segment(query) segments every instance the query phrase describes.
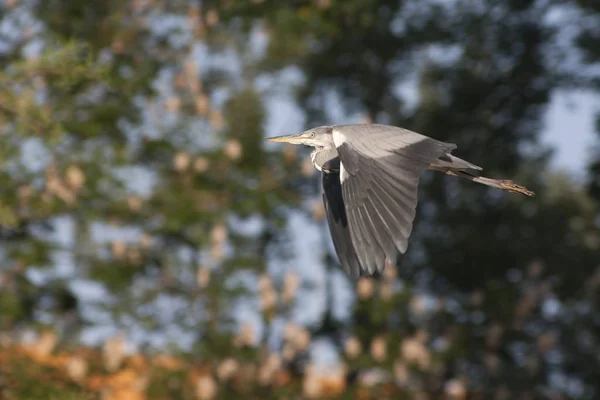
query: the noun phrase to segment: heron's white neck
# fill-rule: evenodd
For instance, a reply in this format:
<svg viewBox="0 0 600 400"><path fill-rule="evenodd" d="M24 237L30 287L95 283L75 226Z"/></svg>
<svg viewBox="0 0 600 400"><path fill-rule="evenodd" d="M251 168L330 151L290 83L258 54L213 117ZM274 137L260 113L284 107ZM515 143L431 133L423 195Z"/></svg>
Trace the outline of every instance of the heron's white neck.
<svg viewBox="0 0 600 400"><path fill-rule="evenodd" d="M313 164L318 171L323 172L323 166L330 161L339 156L336 148L332 146L332 147L326 146L328 147L316 147L310 155L311 156L311 160Z"/></svg>
<svg viewBox="0 0 600 400"><path fill-rule="evenodd" d="M322 149L322 147L315 147L313 151L310 154L311 161L312 163L318 171L322 172L322 171L321 164L320 166L316 159L317 155Z"/></svg>

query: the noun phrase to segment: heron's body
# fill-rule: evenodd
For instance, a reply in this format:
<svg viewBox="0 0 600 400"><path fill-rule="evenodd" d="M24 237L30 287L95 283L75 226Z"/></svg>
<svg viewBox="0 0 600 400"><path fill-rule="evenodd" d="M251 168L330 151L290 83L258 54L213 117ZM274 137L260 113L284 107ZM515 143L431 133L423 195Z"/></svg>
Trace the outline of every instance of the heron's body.
<svg viewBox="0 0 600 400"><path fill-rule="evenodd" d="M370 275L383 270L386 264L395 264L398 250L403 254L407 249L416 211L419 179L425 170L430 169L466 178L490 186L529 195L534 194L510 181L496 180L479 176L482 168L452 155L456 145L442 142L402 128L376 124L356 124L318 127L296 135L268 139L274 141L308 145L315 147L310 156L313 164L322 174L323 199L329 226L336 252L343 268L354 279L362 274Z"/></svg>

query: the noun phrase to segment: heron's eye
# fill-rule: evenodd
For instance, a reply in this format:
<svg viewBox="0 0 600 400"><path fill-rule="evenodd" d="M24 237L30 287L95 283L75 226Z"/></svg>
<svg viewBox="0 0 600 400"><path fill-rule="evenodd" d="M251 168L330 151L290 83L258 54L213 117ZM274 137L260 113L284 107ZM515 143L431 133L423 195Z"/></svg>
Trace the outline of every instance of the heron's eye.
<svg viewBox="0 0 600 400"><path fill-rule="evenodd" d="M310 134L310 138L314 138L315 136L315 132L313 132Z"/></svg>

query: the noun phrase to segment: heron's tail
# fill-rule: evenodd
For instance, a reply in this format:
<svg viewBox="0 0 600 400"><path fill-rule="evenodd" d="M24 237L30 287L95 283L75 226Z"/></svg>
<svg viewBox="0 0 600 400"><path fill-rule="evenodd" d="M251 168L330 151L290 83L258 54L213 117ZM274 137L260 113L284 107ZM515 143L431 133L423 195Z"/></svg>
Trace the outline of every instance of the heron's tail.
<svg viewBox="0 0 600 400"><path fill-rule="evenodd" d="M476 182L492 187L529 196L535 196L534 192L522 186L517 184L510 180L499 180L480 176L482 168L452 155L450 154L445 154L429 166L429 169L440 171L450 175L458 176Z"/></svg>

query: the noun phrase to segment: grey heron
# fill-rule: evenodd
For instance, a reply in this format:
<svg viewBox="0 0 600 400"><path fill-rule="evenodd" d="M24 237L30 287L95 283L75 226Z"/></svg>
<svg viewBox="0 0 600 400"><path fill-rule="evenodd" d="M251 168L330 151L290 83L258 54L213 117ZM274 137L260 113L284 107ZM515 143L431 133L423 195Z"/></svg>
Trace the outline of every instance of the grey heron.
<svg viewBox="0 0 600 400"><path fill-rule="evenodd" d="M492 187L533 197L533 192L508 180L497 180L481 176L482 168L450 154L456 145L439 141L406 129L382 124L355 124L316 127L299 134L267 138L269 141L305 145L315 147L310 156L314 167L322 173L322 194L329 228L335 250L344 271L353 278L383 272L386 264L395 265L399 249L402 254L406 252L418 201L418 186L421 175L427 169L468 179Z"/></svg>

